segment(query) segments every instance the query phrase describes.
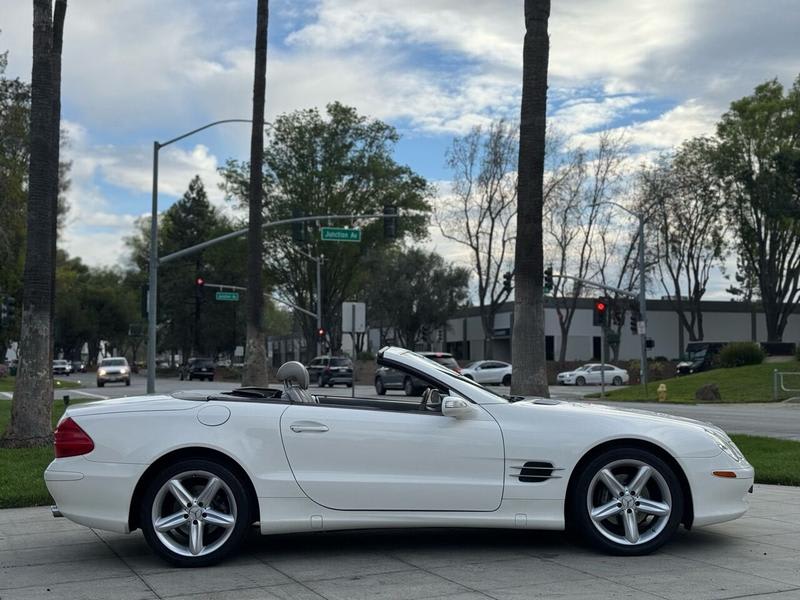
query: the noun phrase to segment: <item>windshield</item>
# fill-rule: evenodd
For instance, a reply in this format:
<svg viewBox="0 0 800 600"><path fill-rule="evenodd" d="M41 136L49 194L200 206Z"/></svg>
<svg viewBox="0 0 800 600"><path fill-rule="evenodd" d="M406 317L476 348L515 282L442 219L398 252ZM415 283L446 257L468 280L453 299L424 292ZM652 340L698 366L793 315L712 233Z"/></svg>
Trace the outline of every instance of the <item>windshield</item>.
<svg viewBox="0 0 800 600"><path fill-rule="evenodd" d="M331 358L330 362L330 366L350 366L350 360L346 358Z"/></svg>
<svg viewBox="0 0 800 600"><path fill-rule="evenodd" d="M702 360L706 357L708 349L704 348L699 350L689 351L686 356L686 360L694 362L695 361Z"/></svg>
<svg viewBox="0 0 800 600"><path fill-rule="evenodd" d="M473 361L466 364L465 369L471 369L477 367L480 363L480 361Z"/></svg>
<svg viewBox="0 0 800 600"><path fill-rule="evenodd" d="M127 366L127 361L123 358L113 358L111 359L105 359L101 362L101 366Z"/></svg>
<svg viewBox="0 0 800 600"><path fill-rule="evenodd" d="M417 353L408 352L413 356L425 361L428 363L433 363L438 371L442 374L448 377L456 378L458 381L469 385L480 390L485 393L490 394L491 396L504 402L508 402L509 398L494 391L476 382L471 378L463 376L458 372L451 369L445 364L434 359L437 358L441 359L444 357L427 357ZM457 362L451 357L448 358L454 363Z"/></svg>

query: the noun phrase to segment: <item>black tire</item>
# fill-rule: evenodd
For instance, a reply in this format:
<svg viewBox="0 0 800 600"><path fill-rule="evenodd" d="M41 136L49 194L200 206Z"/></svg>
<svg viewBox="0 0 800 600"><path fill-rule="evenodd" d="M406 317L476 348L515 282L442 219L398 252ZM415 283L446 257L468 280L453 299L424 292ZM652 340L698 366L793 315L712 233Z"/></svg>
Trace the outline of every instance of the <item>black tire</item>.
<svg viewBox="0 0 800 600"><path fill-rule="evenodd" d="M347 383L345 384L347 388L352 388L353 384L351 383Z"/></svg>
<svg viewBox="0 0 800 600"><path fill-rule="evenodd" d="M413 385L413 383L410 377L407 377L404 379L403 388L406 396L414 396L416 391Z"/></svg>
<svg viewBox="0 0 800 600"><path fill-rule="evenodd" d="M320 387L325 387L325 382L323 377L320 373L317 378L317 386Z"/></svg>
<svg viewBox="0 0 800 600"><path fill-rule="evenodd" d="M202 567L216 564L238 549L253 520L250 500L242 482L225 466L211 460L199 459L191 459L177 462L164 468L151 479L146 488L139 507L139 522L146 541L153 551L169 563L181 567ZM210 473L222 480L228 487L236 501L236 519L229 537L222 545L210 553L198 556L186 556L172 550L161 541L153 525L152 518L153 504L161 487L175 476L192 471L200 471Z"/></svg>
<svg viewBox="0 0 800 600"><path fill-rule="evenodd" d="M103 381L99 381L98 379L97 383L97 387L101 388L104 387L105 383Z"/></svg>
<svg viewBox="0 0 800 600"><path fill-rule="evenodd" d="M586 383L586 381L584 377L578 377L575 382L575 385L578 386L584 386Z"/></svg>
<svg viewBox="0 0 800 600"><path fill-rule="evenodd" d="M126 386L130 386L131 385L131 381L130 379L126 379L125 384Z"/></svg>
<svg viewBox="0 0 800 600"><path fill-rule="evenodd" d="M684 509L683 490L675 472L663 459L649 451L637 448L619 448L605 452L589 462L580 473L568 499L568 528L594 547L611 554L626 556L644 555L653 552L671 539L682 520ZM646 528L638 534L645 538L649 535L652 529L657 527L661 530L650 539L633 544L619 543L600 532L599 527L606 530L618 528L617 535L624 536L621 517L613 516L599 525L594 523L589 512L589 493L592 482L601 470L613 464L623 464L622 470L625 462L648 465L654 472L641 492L641 498L657 499L662 484L669 488L669 503L671 510L668 516L660 517L664 521L656 521L657 517L645 516L637 525L638 529ZM599 505L614 497L601 482L599 492L607 495L597 500ZM632 479L638 466L631 466L628 482ZM626 488L629 503L638 499L629 493ZM622 501L616 506L622 506ZM625 512L624 506L620 511Z"/></svg>
<svg viewBox="0 0 800 600"><path fill-rule="evenodd" d="M179 377L180 381L184 381L185 377L182 371L179 375Z"/></svg>
<svg viewBox="0 0 800 600"><path fill-rule="evenodd" d="M381 396L386 394L386 388L382 378L379 377L375 379L375 386L376 394Z"/></svg>
<svg viewBox="0 0 800 600"><path fill-rule="evenodd" d="M505 386L510 386L511 384L511 375L505 375L502 380L502 385Z"/></svg>
<svg viewBox="0 0 800 600"><path fill-rule="evenodd" d="M615 376L613 379L612 384L615 386L619 386L623 385L623 382L621 377L619 376Z"/></svg>

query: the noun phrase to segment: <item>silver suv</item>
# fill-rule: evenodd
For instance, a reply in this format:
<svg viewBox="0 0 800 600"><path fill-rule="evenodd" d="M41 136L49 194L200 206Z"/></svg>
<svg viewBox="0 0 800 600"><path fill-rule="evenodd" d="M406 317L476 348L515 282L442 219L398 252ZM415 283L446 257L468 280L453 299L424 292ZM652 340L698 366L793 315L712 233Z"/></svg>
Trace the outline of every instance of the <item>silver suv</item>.
<svg viewBox="0 0 800 600"><path fill-rule="evenodd" d="M103 387L106 383L117 382L124 382L126 386L130 386L131 382L130 375L130 368L125 357L111 357L102 359L98 366L97 373L97 387Z"/></svg>

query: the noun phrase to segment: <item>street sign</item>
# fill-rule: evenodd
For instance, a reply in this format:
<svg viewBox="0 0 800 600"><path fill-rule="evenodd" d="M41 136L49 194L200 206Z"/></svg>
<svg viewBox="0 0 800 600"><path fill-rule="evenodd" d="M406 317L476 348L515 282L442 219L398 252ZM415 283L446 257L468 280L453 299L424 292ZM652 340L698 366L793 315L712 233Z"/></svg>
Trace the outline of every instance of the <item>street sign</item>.
<svg viewBox="0 0 800 600"><path fill-rule="evenodd" d="M237 302L240 298L238 292L217 291L215 294L215 299L218 301L232 301Z"/></svg>
<svg viewBox="0 0 800 600"><path fill-rule="evenodd" d="M361 242L361 230L341 227L321 227L321 237L322 241L353 242Z"/></svg>
<svg viewBox="0 0 800 600"><path fill-rule="evenodd" d="M637 334L641 336L642 335L646 335L646 325L645 321L638 321L637 324Z"/></svg>
<svg viewBox="0 0 800 600"><path fill-rule="evenodd" d="M342 307L342 332L347 333L362 333L366 331L366 310L365 303L361 302L343 302Z"/></svg>

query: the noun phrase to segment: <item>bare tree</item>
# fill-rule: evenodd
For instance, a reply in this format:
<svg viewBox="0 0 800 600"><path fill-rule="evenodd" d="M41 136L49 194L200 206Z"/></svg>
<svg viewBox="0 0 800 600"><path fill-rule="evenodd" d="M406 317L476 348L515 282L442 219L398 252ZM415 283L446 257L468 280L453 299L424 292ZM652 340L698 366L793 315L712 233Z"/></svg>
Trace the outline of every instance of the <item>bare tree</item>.
<svg viewBox="0 0 800 600"><path fill-rule="evenodd" d="M690 340L702 340L704 336L701 302L713 269L724 258L726 225L723 216L725 199L710 159L712 152L712 141L705 138L696 138L683 144L673 156L663 156L654 166L641 170L640 182L643 201L653 207L653 227L657 233L657 267L660 283Z"/></svg>
<svg viewBox="0 0 800 600"><path fill-rule="evenodd" d="M514 156L517 142L514 129L503 120L491 124L487 130L477 127L464 137L455 139L447 155L447 164L454 173L452 195L442 200L435 209L435 219L444 237L468 249L473 271L477 284L477 295L484 335L484 357L491 358L493 353L494 319L500 307L509 297L512 288L504 285L503 274L512 271L511 261L516 231L517 179L514 167Z"/></svg>
<svg viewBox="0 0 800 600"><path fill-rule="evenodd" d="M269 0L258 0L257 9L257 24L255 48L255 62L250 164L249 193L248 271L247 316L245 362L243 376L243 386L265 386L268 379L263 291L263 235L262 231L263 219L263 185L264 124Z"/></svg>
<svg viewBox="0 0 800 600"><path fill-rule="evenodd" d="M518 394L549 396L545 356L543 279L543 217L547 82L549 55L548 23L550 12L550 0L525 0L524 10L526 31L523 49L523 75L518 166L518 198L517 231L521 234L515 247L515 267L516 283L514 320L512 340L512 392Z"/></svg>
<svg viewBox="0 0 800 600"><path fill-rule="evenodd" d="M552 172L550 177L559 181L545 199L545 213L549 226L550 249L554 253L558 272L584 279L598 279L603 255L597 253L602 244L609 241L609 229L613 227L613 209L607 202L618 198L622 188L624 162L627 155L627 143L624 135L604 132L599 135L597 149L591 152L581 148L571 150L560 169ZM567 344L569 333L577 307L578 298L590 292L582 283L566 279L556 279L553 290L561 337L559 361L566 360Z"/></svg>
<svg viewBox="0 0 800 600"><path fill-rule="evenodd" d="M56 0L54 11L51 0L33 0L33 60L31 86L30 149L28 191L26 255L23 279L23 294L19 373L16 381L11 419L2 441L4 447L31 447L48 445L52 439L51 413L53 394L52 369L55 266L59 181L59 157L61 58L63 31L67 0Z"/></svg>

